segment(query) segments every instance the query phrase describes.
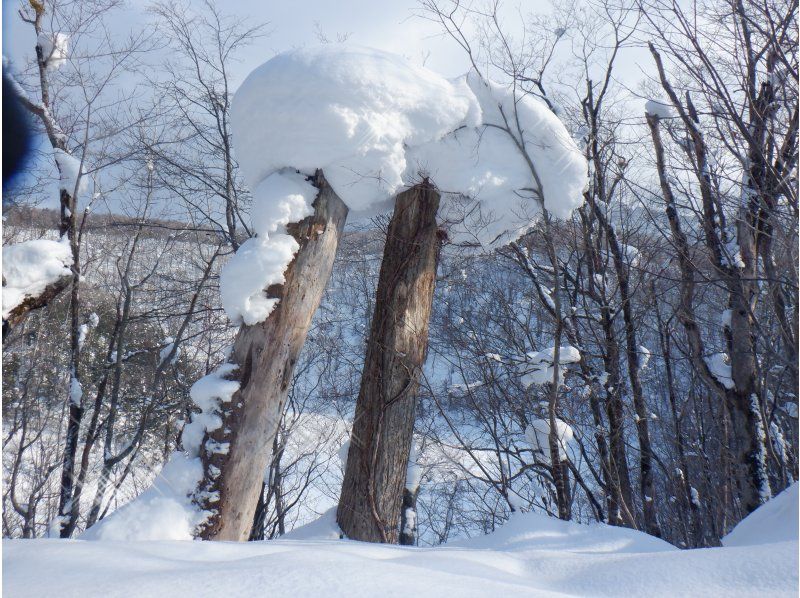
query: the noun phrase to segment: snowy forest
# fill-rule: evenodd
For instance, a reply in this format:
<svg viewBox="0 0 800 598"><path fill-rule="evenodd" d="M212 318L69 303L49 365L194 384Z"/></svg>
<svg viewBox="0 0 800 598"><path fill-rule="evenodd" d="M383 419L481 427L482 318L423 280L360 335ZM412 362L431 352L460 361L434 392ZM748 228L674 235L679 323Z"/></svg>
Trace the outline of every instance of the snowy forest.
<svg viewBox="0 0 800 598"><path fill-rule="evenodd" d="M337 12L352 13L352 27L316 19L311 4L295 42L271 4L203 1L23 0L4 3L3 124L5 143L25 154L11 173L4 153L2 287L3 587L10 595L272 595L797 596L798 587L798 7L795 0L589 0L583 1L397 0L391 39L370 26L372 12L344 2Z"/></svg>

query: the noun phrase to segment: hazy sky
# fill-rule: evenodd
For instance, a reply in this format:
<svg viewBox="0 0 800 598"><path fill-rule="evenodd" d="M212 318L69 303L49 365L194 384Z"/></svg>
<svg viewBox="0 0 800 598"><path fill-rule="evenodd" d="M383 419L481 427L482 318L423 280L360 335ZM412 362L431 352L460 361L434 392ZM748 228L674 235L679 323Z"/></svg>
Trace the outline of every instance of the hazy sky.
<svg viewBox="0 0 800 598"><path fill-rule="evenodd" d="M426 65L446 76L455 76L467 70L467 62L455 44L439 35L439 31L434 24L413 16L418 4L415 0L343 0L297 0L292 2L284 0L232 0L216 3L223 13L237 16L255 23L266 22L268 35L256 42L249 53L236 68L236 75L240 78L278 52L295 47L317 43L317 29L333 40L338 35L349 35L348 42L370 46L405 55L419 64L427 57ZM5 0L3 4L4 53L17 62L34 53L35 41L31 27L21 22L16 12L19 2ZM153 17L146 12L150 1L132 0L125 9L115 16L112 27L121 33L151 22ZM546 6L546 2L524 2L534 10L537 5ZM200 5L198 0L191 4Z"/></svg>

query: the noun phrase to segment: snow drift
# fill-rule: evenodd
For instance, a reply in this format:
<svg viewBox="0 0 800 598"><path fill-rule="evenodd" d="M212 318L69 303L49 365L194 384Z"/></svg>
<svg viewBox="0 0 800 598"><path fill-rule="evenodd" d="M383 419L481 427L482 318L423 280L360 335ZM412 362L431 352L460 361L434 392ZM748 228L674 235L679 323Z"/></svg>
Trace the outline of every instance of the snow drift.
<svg viewBox="0 0 800 598"><path fill-rule="evenodd" d="M603 525L581 525L531 513L515 515L493 534L434 548L413 548L338 540L331 511L318 521L299 529L283 540L243 543L203 542L97 542L50 540L19 540L3 541L4 590L10 596L83 596L87 594L110 596L262 596L420 596L622 596L663 597L684 596L797 596L798 587L797 529L788 524L792 541L772 542L767 536L749 546L682 550L638 531ZM754 521L784 508L797 512L797 485L751 515Z"/></svg>
<svg viewBox="0 0 800 598"><path fill-rule="evenodd" d="M770 500L744 519L726 536L722 540L723 545L728 547L757 545L778 542L789 542L798 540L798 530L800 523L798 504L800 500L797 481L785 490Z"/></svg>

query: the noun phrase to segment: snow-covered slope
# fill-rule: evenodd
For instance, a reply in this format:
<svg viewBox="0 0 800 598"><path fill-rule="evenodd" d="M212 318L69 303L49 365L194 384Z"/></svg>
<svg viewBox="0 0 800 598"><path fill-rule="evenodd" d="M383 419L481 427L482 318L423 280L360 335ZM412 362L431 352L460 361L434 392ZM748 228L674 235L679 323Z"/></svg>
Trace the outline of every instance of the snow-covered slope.
<svg viewBox="0 0 800 598"><path fill-rule="evenodd" d="M273 596L490 596L797 596L798 547L796 529L792 541L733 547L682 551L640 532L601 525L585 525L563 522L536 514L518 514L494 534L433 549L374 545L331 538L332 520L329 512L320 522L295 530L294 539L253 543L161 542L98 542L51 540L17 540L3 542L3 589L7 596Z"/></svg>

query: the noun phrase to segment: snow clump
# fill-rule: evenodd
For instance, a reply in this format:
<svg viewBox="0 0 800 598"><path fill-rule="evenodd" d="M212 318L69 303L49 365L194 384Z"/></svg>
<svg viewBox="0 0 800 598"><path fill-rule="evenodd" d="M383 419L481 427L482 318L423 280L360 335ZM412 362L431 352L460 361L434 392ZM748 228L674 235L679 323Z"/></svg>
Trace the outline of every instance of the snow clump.
<svg viewBox="0 0 800 598"><path fill-rule="evenodd" d="M674 117L674 111L672 106L661 101L651 99L646 101L645 106L645 111L647 115L654 116L660 118L670 118Z"/></svg>
<svg viewBox="0 0 800 598"><path fill-rule="evenodd" d="M60 68L66 61L68 57L69 36L63 33L39 33L37 40L37 45L41 48L43 60L46 68L56 70Z"/></svg>
<svg viewBox="0 0 800 598"><path fill-rule="evenodd" d="M2 252L2 274L3 278L2 299L2 316L5 320L14 309L29 297L37 297L50 285L71 274L72 253L68 242L65 238L59 241L44 239L33 240L4 246Z"/></svg>

